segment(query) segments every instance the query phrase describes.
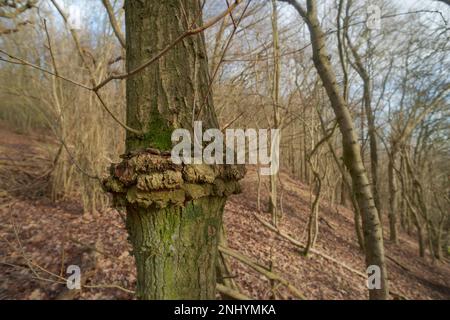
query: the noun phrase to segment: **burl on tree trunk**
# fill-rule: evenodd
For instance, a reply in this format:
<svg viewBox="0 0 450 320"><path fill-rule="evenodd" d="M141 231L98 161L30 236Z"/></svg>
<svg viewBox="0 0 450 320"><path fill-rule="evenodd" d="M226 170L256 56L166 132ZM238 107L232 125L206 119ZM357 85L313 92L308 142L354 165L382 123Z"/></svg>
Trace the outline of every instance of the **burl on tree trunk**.
<svg viewBox="0 0 450 320"><path fill-rule="evenodd" d="M160 154L153 148L141 152L128 154L122 162L111 167L111 176L104 181L104 186L114 197L115 207L125 207L127 211L127 227L133 247L138 276L137 285L137 297L144 299L203 299L214 298L218 238L218 234L222 224L222 214L226 197L240 191L238 180L244 176L243 166L176 165L171 160L170 155Z"/></svg>

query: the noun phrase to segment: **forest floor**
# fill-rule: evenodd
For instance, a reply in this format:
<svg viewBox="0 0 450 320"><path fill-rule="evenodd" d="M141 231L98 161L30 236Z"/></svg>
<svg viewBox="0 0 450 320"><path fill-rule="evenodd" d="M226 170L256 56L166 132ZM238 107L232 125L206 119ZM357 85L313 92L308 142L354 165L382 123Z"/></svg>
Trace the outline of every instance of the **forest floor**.
<svg viewBox="0 0 450 320"><path fill-rule="evenodd" d="M113 209L108 209L96 215L84 214L81 204L76 198L54 203L46 196L45 185L48 175L45 164L51 163L52 142L41 135L23 135L12 132L0 124L0 299L132 299L136 279L133 258L129 253L130 247L121 214ZM366 281L361 275L364 271L364 258L358 246L355 235L352 211L340 206L329 207L326 202L320 207L319 234L315 249L319 253L312 253L305 257L299 248L262 225L254 216L257 210L257 175L255 169L250 169L242 183L243 189L242 194L230 197L225 208L225 223L230 247L240 252L259 264L268 267L273 260L272 270L287 280L309 299L367 299ZM385 240L391 289L395 292L394 298L421 299L450 299L450 264L446 262L432 263L430 258L419 258L416 239L401 232L399 244L395 245ZM307 186L293 179L287 174L281 172L283 213L279 229L302 243L306 243L310 193ZM270 280L230 257L234 276L244 294L257 299L269 299L272 293ZM81 266L84 288L80 291L70 291L65 288L66 267L73 264ZM295 298L288 289L278 286L278 299L290 299ZM261 198L264 204L268 200L267 181L263 181ZM258 216L268 222L269 214L263 213Z"/></svg>

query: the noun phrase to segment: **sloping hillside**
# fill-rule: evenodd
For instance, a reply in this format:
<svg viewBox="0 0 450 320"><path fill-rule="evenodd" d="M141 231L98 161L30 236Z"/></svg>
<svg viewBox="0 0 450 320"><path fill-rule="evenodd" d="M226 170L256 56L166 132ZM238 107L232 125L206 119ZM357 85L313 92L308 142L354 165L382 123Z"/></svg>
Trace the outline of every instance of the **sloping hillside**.
<svg viewBox="0 0 450 320"><path fill-rule="evenodd" d="M50 161L49 142L34 136L25 136L13 133L5 128L0 128L0 188L0 298L29 299L79 298L84 299L130 299L135 282L135 272L125 229L121 214L111 208L97 215L84 214L81 206L75 198L54 204L44 196L46 166ZM228 234L230 248L237 250L259 264L268 267L273 260L272 270L287 280L309 299L367 299L364 278L359 274L364 272L364 261L356 241L353 224L353 213L347 209L322 206L320 212L320 227L318 241L315 248L317 252L304 257L297 246L267 228L255 218L257 197L257 178L255 169L250 168L243 184L243 193L230 198L226 206L225 223ZM399 246L385 241L386 249L389 257L388 264L394 298L404 297L410 299L450 299L450 268L447 262L432 265L430 261L419 258L417 246L414 239L402 233ZM282 172L283 190L283 216L279 230L305 244L307 219L309 215L309 189ZM233 276L246 294L254 298L271 298L271 283L262 275L232 258ZM71 264L80 265L86 280L82 292L68 292L64 287L65 268ZM293 298L290 292L280 285L278 298ZM262 203L267 199L267 188L262 187ZM263 213L258 216L264 220L270 217Z"/></svg>
<svg viewBox="0 0 450 320"><path fill-rule="evenodd" d="M277 235L255 219L257 192L257 178L255 170L249 170L243 185L243 193L230 199L227 205L225 217L229 235L230 246L242 252L267 266L270 264L270 256L275 262L274 270L285 277L309 299L367 299L365 279L354 271L364 272L364 257L357 244L353 221L353 212L343 207L329 208L326 203L321 208L319 215L319 237L315 248L319 253L312 253L307 257L303 256L300 249L284 238ZM394 298L404 297L410 299L450 299L450 267L441 263L433 265L418 256L418 249L415 239L401 233L399 245L393 245L385 238L385 245L388 258L389 277L396 280L390 282L395 294ZM284 215L280 225L281 230L306 245L306 229L309 216L309 188L283 173L282 178L284 190L283 195ZM234 265L243 286L253 296L267 299L270 295L268 282L262 280L260 276L253 273L245 267L235 263ZM262 199L268 199L267 188L262 187ZM261 286L254 287L255 282L264 284L262 291L258 290ZM290 297L289 293L285 292L286 299ZM265 214L265 218L269 221L269 214Z"/></svg>

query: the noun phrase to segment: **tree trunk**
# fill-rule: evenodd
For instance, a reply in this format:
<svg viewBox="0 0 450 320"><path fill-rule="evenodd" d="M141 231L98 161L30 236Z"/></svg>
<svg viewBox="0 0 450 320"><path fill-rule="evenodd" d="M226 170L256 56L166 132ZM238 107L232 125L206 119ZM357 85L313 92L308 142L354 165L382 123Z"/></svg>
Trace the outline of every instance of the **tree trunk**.
<svg viewBox="0 0 450 320"><path fill-rule="evenodd" d="M389 201L390 207L389 214L390 240L394 243L398 243L397 228L397 222L398 200L398 189L395 169L396 153L392 153L389 160L388 165L389 192Z"/></svg>
<svg viewBox="0 0 450 320"><path fill-rule="evenodd" d="M273 78L272 91L273 113L273 128L276 129L279 127L280 118L279 109L279 100L280 78L280 65L279 48L278 25L278 20L277 5L276 0L272 0L272 19L273 47L274 63ZM270 194L269 209L271 213L272 217L272 222L276 227L278 224L278 200L277 183L278 175L273 173L270 177Z"/></svg>
<svg viewBox="0 0 450 320"><path fill-rule="evenodd" d="M310 159L311 170L315 178L315 184L317 188L317 191L314 197L314 199L310 207L310 215L308 223L308 233L307 242L304 253L306 257L314 246L317 240L319 229L319 213L322 185L322 180L317 170L313 165L313 160ZM313 185L310 187L313 188Z"/></svg>
<svg viewBox="0 0 450 320"><path fill-rule="evenodd" d="M127 226L133 247L137 270L137 298L144 299L215 299L217 246L218 242L217 234L220 227L225 198L219 198L205 197L194 201L191 201L183 207L176 207L172 206L161 210L150 210L146 208L136 208L132 206L127 206Z"/></svg>
<svg viewBox="0 0 450 320"><path fill-rule="evenodd" d="M360 209L362 220L365 240L366 266L375 265L379 267L381 272L381 288L369 290L370 299L388 299L389 295L388 281L381 227L377 209L375 205L370 184L361 157L360 145L357 138L352 118L347 105L343 97L339 91L335 74L330 62L325 42L326 36L321 28L317 15L317 5L315 1L311 0L307 0L307 11L304 10L298 2L289 0L288 2L292 4L304 19L308 26L310 33L313 55L313 61L324 86L338 121L343 140L344 162L349 171L352 178L353 188Z"/></svg>
<svg viewBox="0 0 450 320"><path fill-rule="evenodd" d="M381 203L378 192L378 151L375 118L371 103L372 101L372 96L371 92L372 88L372 82L369 74L357 49L353 46L348 33L348 27L347 24L345 28L346 32L346 36L349 47L355 60L354 67L363 81L363 101L364 107L362 114L366 113L368 128L368 132L370 151L371 176L372 180L372 190L375 204L381 221ZM361 120L361 125L363 129L364 118L362 115ZM365 134L362 128L362 136Z"/></svg>
<svg viewBox="0 0 450 320"><path fill-rule="evenodd" d="M215 299L216 267L218 238L226 196L206 193L200 197L190 197L181 195L183 201L178 201L175 197L180 194L178 189L165 192L150 190L142 201L140 191L129 189L124 197L127 210L127 225L137 266L137 296L141 299ZM186 38L176 45L157 61L139 73L127 79L127 125L145 132L142 136L128 132L126 139L126 147L129 154L148 147L164 151L170 150L172 146L171 135L174 128L184 128L193 131L193 120L197 115L203 123L203 129L219 127L214 111L212 97L208 91L209 81L208 64L203 33ZM133 70L151 58L188 29L194 20L197 26L202 26L200 0L137 1L125 0L126 22L127 71ZM146 200L159 195L167 198L149 203L157 205L142 205ZM197 188L202 188L203 184L196 184ZM129 199L134 197L138 199L134 202ZM150 170L144 174L154 174Z"/></svg>
<svg viewBox="0 0 450 320"><path fill-rule="evenodd" d="M419 249L419 253L420 257L424 258L425 256L425 242L424 238L423 229L420 224L420 222L417 222L416 226L417 230L418 238Z"/></svg>
<svg viewBox="0 0 450 320"><path fill-rule="evenodd" d="M364 101L368 124L368 130L370 150L371 175L372 181L372 188L375 206L377 207L378 213L381 222L381 203L378 190L379 186L378 179L378 150L376 128L375 119L371 105L371 94L370 90L371 82L369 77L364 80Z"/></svg>
<svg viewBox="0 0 450 320"><path fill-rule="evenodd" d="M347 207L348 204L347 203L346 186L344 181L345 177L343 175L341 179L340 194L340 205L344 207Z"/></svg>

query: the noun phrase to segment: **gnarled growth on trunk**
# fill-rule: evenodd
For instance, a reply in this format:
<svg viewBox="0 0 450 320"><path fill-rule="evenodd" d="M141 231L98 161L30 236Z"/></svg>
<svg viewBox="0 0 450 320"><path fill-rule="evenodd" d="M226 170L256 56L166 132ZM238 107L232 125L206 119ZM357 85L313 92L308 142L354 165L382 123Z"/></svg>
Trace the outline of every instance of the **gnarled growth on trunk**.
<svg viewBox="0 0 450 320"><path fill-rule="evenodd" d="M127 226L135 255L138 274L138 297L147 299L210 298L214 298L217 249L223 209L226 197L240 191L238 180L243 177L244 171L238 166L177 165L172 162L169 154L161 154L153 148L139 152L128 154L122 162L111 166L111 174L103 183L106 189L114 195L114 203L116 207L125 207L127 211Z"/></svg>
<svg viewBox="0 0 450 320"><path fill-rule="evenodd" d="M142 131L144 135L128 132L126 139L127 153L120 164L112 166L110 177L104 181L105 188L113 194L116 205L127 208L127 225L137 266L137 297L143 299L215 299L215 293L219 235L222 225L223 208L228 195L239 191L237 180L243 177L242 167L226 166L216 167L204 165L175 165L171 160L169 151L172 147L171 134L174 129L183 128L193 132L193 120L201 120L204 129L219 128L209 87L208 63L203 33L198 33L182 39L156 61L139 72L127 78L127 125ZM202 26L201 4L200 0L166 1L143 1L125 0L127 71L133 70L145 63L194 26Z"/></svg>

